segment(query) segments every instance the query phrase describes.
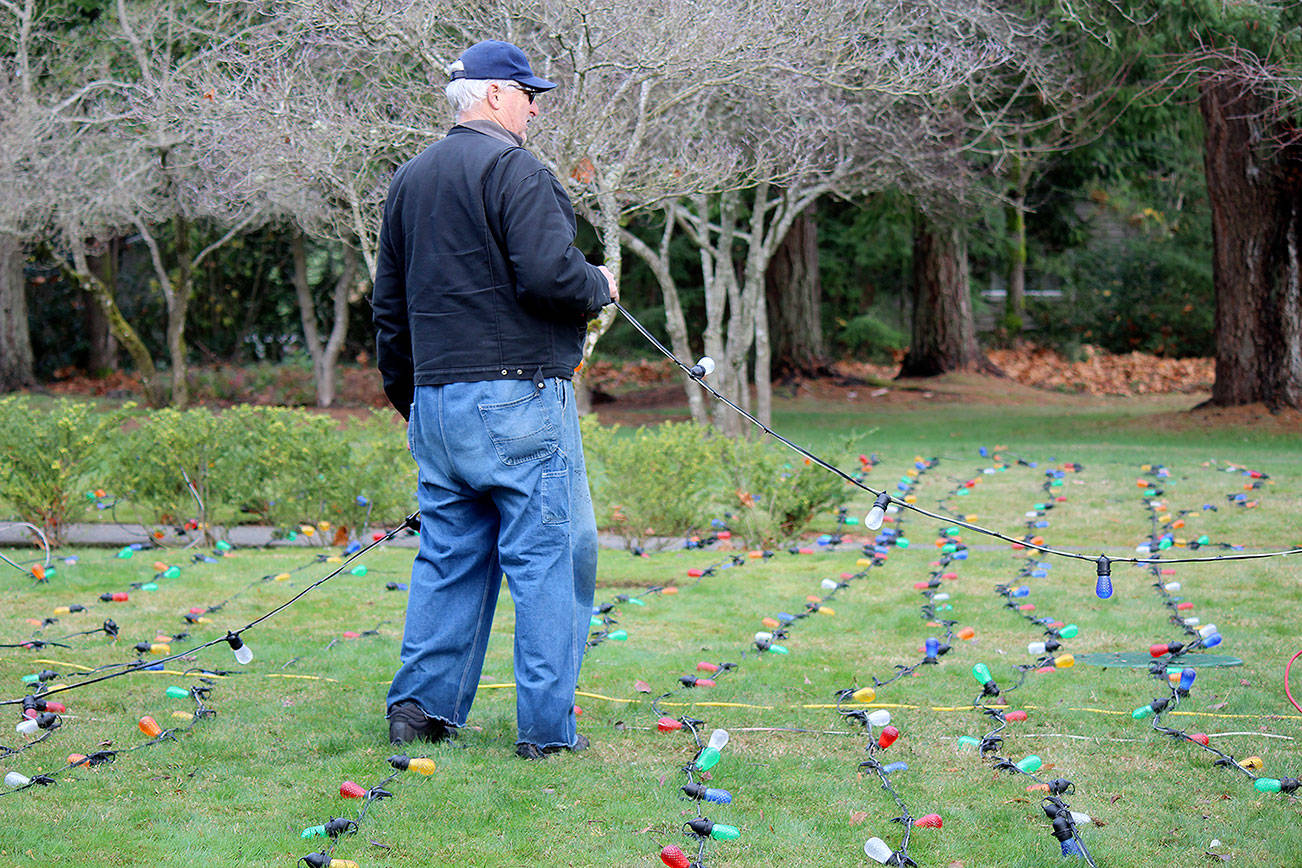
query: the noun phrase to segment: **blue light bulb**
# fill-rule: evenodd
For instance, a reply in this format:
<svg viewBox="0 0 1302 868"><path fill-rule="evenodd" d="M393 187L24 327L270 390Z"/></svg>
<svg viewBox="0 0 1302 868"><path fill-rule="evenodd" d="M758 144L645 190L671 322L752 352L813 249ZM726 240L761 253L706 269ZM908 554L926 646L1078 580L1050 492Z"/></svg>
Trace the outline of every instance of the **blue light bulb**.
<svg viewBox="0 0 1302 868"><path fill-rule="evenodd" d="M1213 633L1208 636L1203 638L1202 643L1204 647L1209 648L1214 647L1222 642L1222 638L1219 633Z"/></svg>
<svg viewBox="0 0 1302 868"><path fill-rule="evenodd" d="M924 643L924 656L930 659L935 658L938 654L940 641L934 637L928 637Z"/></svg>
<svg viewBox="0 0 1302 868"><path fill-rule="evenodd" d="M1104 555L1100 555L1097 561L1097 571L1096 596L1101 599L1107 599L1111 597L1113 593L1113 589L1110 572L1110 560Z"/></svg>
<svg viewBox="0 0 1302 868"><path fill-rule="evenodd" d="M718 804L730 804L733 799L729 791L723 789L711 788L706 788L703 793L703 799L710 802Z"/></svg>
<svg viewBox="0 0 1302 868"><path fill-rule="evenodd" d="M1178 690L1186 694L1190 689L1196 678L1196 671L1192 668L1185 667L1181 671L1178 686Z"/></svg>
<svg viewBox="0 0 1302 868"><path fill-rule="evenodd" d="M1018 598L1029 596L1030 591L1029 587L1025 586L1021 586L1012 590L1011 596Z"/></svg>

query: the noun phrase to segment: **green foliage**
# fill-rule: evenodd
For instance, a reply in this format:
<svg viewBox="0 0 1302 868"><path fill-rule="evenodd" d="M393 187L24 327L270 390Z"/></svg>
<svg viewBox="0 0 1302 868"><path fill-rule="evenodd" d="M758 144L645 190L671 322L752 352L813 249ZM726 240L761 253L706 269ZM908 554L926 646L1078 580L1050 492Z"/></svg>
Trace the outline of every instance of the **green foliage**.
<svg viewBox="0 0 1302 868"><path fill-rule="evenodd" d="M1073 288L1070 303L1028 300L1028 309L1041 327L1041 340L1068 349L1075 343L1096 344L1116 354L1137 351L1170 357L1207 357L1215 354L1214 318L1215 302L1210 262L1204 251L1172 239L1142 237L1119 240L1064 257L1066 280Z"/></svg>
<svg viewBox="0 0 1302 868"><path fill-rule="evenodd" d="M807 459L790 459L790 454L769 443L738 440L718 441L719 464L731 489L728 523L731 529L750 546L772 546L796 536L804 530L818 513L845 503L852 492L845 481Z"/></svg>
<svg viewBox="0 0 1302 868"><path fill-rule="evenodd" d="M9 396L0 401L0 495L23 521L42 527L52 545L59 545L66 525L84 516L89 504L83 490L92 484L92 474L97 471L107 437L120 426L132 404L111 412L97 412L91 404L60 399L50 408L38 409L29 396Z"/></svg>
<svg viewBox="0 0 1302 868"><path fill-rule="evenodd" d="M723 439L712 431L687 422L639 428L631 433L598 424L594 416L581 419L585 455L588 459L598 523L605 525L608 521L629 546L639 545L647 536L681 536L704 525L715 488L715 454Z"/></svg>
<svg viewBox="0 0 1302 868"><path fill-rule="evenodd" d="M896 353L905 351L909 344L909 335L871 312L851 318L843 324L837 333L836 342L843 351L856 359L881 364L889 364L893 362Z"/></svg>
<svg viewBox="0 0 1302 868"><path fill-rule="evenodd" d="M346 446L346 454L321 466L322 481L319 486L317 518L358 531L368 526L394 526L415 509L415 467L407 448L404 431L400 418L392 411L373 411L367 418L350 423L343 431L342 441Z"/></svg>

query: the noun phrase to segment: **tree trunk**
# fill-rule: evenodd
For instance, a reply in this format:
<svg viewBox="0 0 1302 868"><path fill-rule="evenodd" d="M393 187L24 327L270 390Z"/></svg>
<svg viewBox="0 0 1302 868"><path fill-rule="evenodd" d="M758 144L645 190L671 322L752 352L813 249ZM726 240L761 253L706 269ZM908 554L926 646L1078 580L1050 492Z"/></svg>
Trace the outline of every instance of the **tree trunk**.
<svg viewBox="0 0 1302 868"><path fill-rule="evenodd" d="M1025 317L1025 286L1027 255L1026 210L1025 202L1027 179L1021 160L1015 160L1015 187L1010 193L1011 201L1006 210L1009 223L1007 244L1008 258L1007 286L1003 324L1009 340L1015 339L1024 327Z"/></svg>
<svg viewBox="0 0 1302 868"><path fill-rule="evenodd" d="M332 322L329 337L322 342L317 324L317 310L307 276L306 247L303 232L295 230L292 238L293 278L306 345L313 364L313 375L318 407L330 407L335 396L337 359L342 348L348 325L349 289L354 280L357 269L357 254L350 246L344 244L342 270L335 283L332 294Z"/></svg>
<svg viewBox="0 0 1302 868"><path fill-rule="evenodd" d="M109 321L110 327L133 361L140 377L146 403L152 407L161 407L163 403L163 392L159 376L150 353L139 336L124 317L116 303L111 287L106 285L90 270L84 245L74 229L66 233L73 261L71 267L61 257L60 266L66 278L75 283L92 296L101 307Z"/></svg>
<svg viewBox="0 0 1302 868"><path fill-rule="evenodd" d="M999 372L984 356L976 341L974 316L971 302L966 244L957 225L939 225L924 215L918 214L915 220L913 255L913 288L914 304L913 331L909 351L903 362L899 377L930 377L953 371L977 369L993 373Z"/></svg>
<svg viewBox="0 0 1302 868"><path fill-rule="evenodd" d="M0 392L14 391L34 385L33 354L28 323L26 284L23 268L25 257L21 238L8 234L0 234Z"/></svg>
<svg viewBox="0 0 1302 868"><path fill-rule="evenodd" d="M1283 407L1302 408L1302 263L1298 252L1302 234L1302 147L1277 145L1285 139L1283 123L1269 113L1268 99L1252 91L1247 82L1217 76L1200 84L1200 105L1205 127L1204 163L1212 215L1216 358L1215 378L1210 404L1226 406L1262 402L1273 410Z"/></svg>
<svg viewBox="0 0 1302 868"><path fill-rule="evenodd" d="M166 329L167 344L171 362L171 406L184 410L188 405L188 351L184 335L192 287L192 276L190 246L190 225L187 219L176 217L176 251L178 266L178 275L171 292L167 297L168 315Z"/></svg>
<svg viewBox="0 0 1302 868"><path fill-rule="evenodd" d="M118 344L112 332L109 319L100 303L91 292L85 292L88 302L85 307L83 321L88 347L86 370L95 376L119 369L117 357ZM88 264L105 287L116 287L121 239L115 237L105 242L103 254L88 257Z"/></svg>
<svg viewBox="0 0 1302 868"><path fill-rule="evenodd" d="M774 374L818 376L827 370L821 323L821 290L815 209L812 205L799 215L777 249L767 269L766 291Z"/></svg>
<svg viewBox="0 0 1302 868"><path fill-rule="evenodd" d="M590 412L592 395L584 374L598 341L612 325L619 311L613 304L607 306L593 319L588 323L583 346L580 367L572 380L576 398L576 409L581 415ZM603 190L598 196L600 223L599 229L601 234L604 264L615 276L617 283L621 278L622 254L618 203L612 193Z"/></svg>

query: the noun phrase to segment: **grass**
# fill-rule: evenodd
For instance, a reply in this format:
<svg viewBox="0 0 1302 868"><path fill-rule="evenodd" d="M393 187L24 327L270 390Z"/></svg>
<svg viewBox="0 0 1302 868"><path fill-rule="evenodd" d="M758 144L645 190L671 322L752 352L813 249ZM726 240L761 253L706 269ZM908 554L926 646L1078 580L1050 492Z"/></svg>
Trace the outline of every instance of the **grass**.
<svg viewBox="0 0 1302 868"><path fill-rule="evenodd" d="M649 700L632 686L644 679L658 696L702 660L740 664L718 687L676 692L664 709L733 732L710 784L731 790L735 802L705 812L742 830L738 841L709 844L705 864L737 866L870 864L860 849L871 835L899 843L898 808L874 778L858 773L868 738L831 708L833 691L890 677L896 665L917 663L927 635L913 583L930 574L938 524L915 515L902 526L912 543L834 595L834 615L812 615L793 626L786 656L756 654L749 640L765 615L800 611L823 578L859 571L857 543L798 557L784 553L694 581L685 572L728 557L716 551L682 551L641 558L603 550L597 599L639 593L647 605L617 607L628 642L605 641L590 651L584 667L581 728L594 743L587 753L528 764L515 758L510 654L512 610L504 593L478 700L457 742L428 749L439 766L433 777L402 774L333 855L366 866L654 866L666 842L695 853L679 830L696 812L678 791L693 745L683 733L658 734ZM178 740L123 754L112 764L60 774L58 784L0 797L0 865L46 863L88 865L287 865L321 845L298 834L335 816L355 817L359 804L337 795L342 780L373 786L390 773L382 704L396 661L405 597L384 583L405 580L412 552L392 547L366 555L367 575L342 574L245 636L256 658L237 674L212 679L208 704L218 712ZM1172 511L1191 509L1184 533L1266 550L1298 544L1302 456L1288 435L1174 426L1159 402L985 407L968 403L868 413L785 402L775 418L778 431L821 449L860 431L859 449L882 457L869 483L891 488L918 455L941 459L917 484L918 505L977 515L979 522L1020 536L1029 504L1045 499L1045 466L1077 461L1043 535L1057 546L1124 557L1150 529L1137 484L1143 462L1163 462L1173 473L1165 494ZM1043 776L1073 779L1072 807L1097 819L1082 834L1100 866L1182 866L1200 862L1213 837L1239 864L1292 864L1302 848L1298 801L1256 792L1243 774L1211 765L1211 755L1159 735L1128 712L1167 692L1142 670L1081 666L1032 676L1007 698L1031 717L1005 731L1004 757L1042 756ZM970 667L984 661L1006 687L1039 631L1004 606L993 585L1015 580L1023 560L1006 546L967 533L971 554L945 583L955 619L977 631L933 666L878 690L903 737L880 758L910 765L891 781L914 816L937 811L943 830L914 829L908 852L920 865L1027 866L1058 862L1057 845L1027 779L997 772L955 740L991 728L970 706L977 691ZM82 550L43 587L8 571L0 641L21 642L55 606L79 602L89 607L40 631L48 639L115 619L122 637L69 639L72 648L6 649L0 659L4 699L22 696L21 676L48 667L73 678L79 669L134 659L133 643L189 629L177 650L245 625L327 572L314 549L239 550L213 564L192 562L186 553L143 552L123 561L110 550ZM1282 666L1297 649L1302 558L1173 566L1196 615L1218 624L1242 667L1202 669L1190 698L1164 723L1207 733L1222 751L1262 757L1266 777L1302 774L1298 715L1282 697ZM1081 625L1070 652L1136 651L1179 637L1142 569L1117 565L1113 599L1095 599L1093 564L1053 558L1048 578L1026 580L1038 612ZM164 697L164 688L201 683L173 663L170 673L139 673L67 693L65 724L42 744L0 765L29 775L62 767L69 753L140 745L139 716L150 714L166 727L192 702ZM1228 460L1270 473L1256 509L1234 508L1225 500L1244 480L1222 469ZM155 558L182 567L180 575L123 603L100 603L97 595L153 579ZM976 449L997 444L1037 465L992 472ZM186 626L179 614L240 593L208 625ZM227 647L199 654L197 666L236 669ZM641 593L669 582L682 586L675 596ZM288 582L256 581L298 567Z"/></svg>

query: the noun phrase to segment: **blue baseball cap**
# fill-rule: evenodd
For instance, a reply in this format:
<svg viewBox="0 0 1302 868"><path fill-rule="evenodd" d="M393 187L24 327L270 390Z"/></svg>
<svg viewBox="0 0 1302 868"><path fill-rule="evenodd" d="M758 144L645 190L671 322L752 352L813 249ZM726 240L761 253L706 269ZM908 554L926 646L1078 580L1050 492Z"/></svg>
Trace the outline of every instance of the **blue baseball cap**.
<svg viewBox="0 0 1302 868"><path fill-rule="evenodd" d="M511 43L494 40L486 40L475 44L466 50L457 61L450 65L449 70L452 79L513 81L533 91L546 91L555 88L556 84L534 75L523 51Z"/></svg>

